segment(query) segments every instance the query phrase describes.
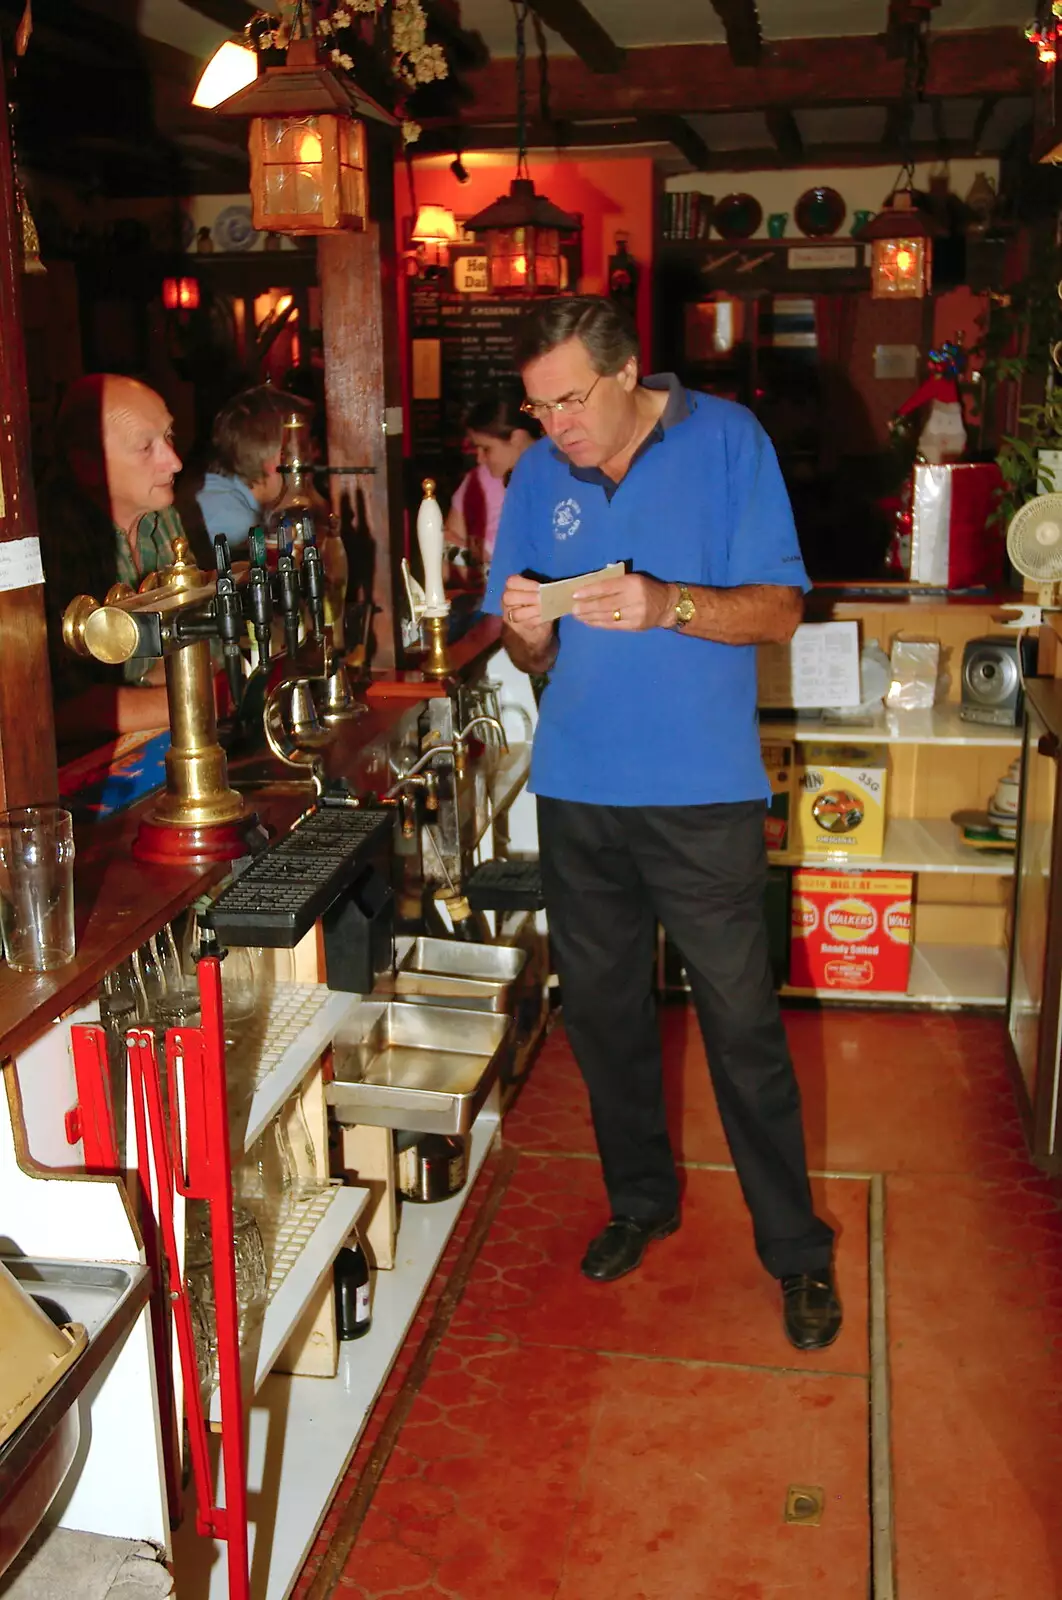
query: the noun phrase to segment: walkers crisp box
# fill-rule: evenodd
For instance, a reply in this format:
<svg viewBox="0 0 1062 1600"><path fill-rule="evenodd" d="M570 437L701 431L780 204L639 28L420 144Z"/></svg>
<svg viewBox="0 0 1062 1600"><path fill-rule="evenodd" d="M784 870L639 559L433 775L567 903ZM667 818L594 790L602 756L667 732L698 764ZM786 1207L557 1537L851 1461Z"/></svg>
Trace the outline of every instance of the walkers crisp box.
<svg viewBox="0 0 1062 1600"><path fill-rule="evenodd" d="M809 745L802 747L802 763L795 769L794 792L797 798L792 825L792 848L805 855L874 857L882 855L885 829L886 754L883 746Z"/></svg>
<svg viewBox="0 0 1062 1600"><path fill-rule="evenodd" d="M789 839L793 761L793 745L770 742L764 742L761 747L763 760L771 792L765 823L765 840L768 850L781 851L787 848Z"/></svg>
<svg viewBox="0 0 1062 1600"><path fill-rule="evenodd" d="M906 993L910 963L912 914L912 877L908 874L876 873L859 875L800 870L793 873L791 912L790 984L795 988L895 993Z"/></svg>

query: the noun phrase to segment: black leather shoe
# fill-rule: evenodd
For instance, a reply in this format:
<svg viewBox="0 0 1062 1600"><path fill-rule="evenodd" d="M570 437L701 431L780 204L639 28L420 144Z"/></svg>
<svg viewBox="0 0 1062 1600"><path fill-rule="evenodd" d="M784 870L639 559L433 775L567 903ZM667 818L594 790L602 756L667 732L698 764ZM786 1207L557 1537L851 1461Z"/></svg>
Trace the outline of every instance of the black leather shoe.
<svg viewBox="0 0 1062 1600"><path fill-rule="evenodd" d="M634 1270L640 1263L650 1241L664 1238L676 1232L681 1222L678 1211L660 1222L654 1223L618 1216L612 1218L606 1228L592 1240L586 1251L581 1266L584 1275L596 1282L611 1282Z"/></svg>
<svg viewBox="0 0 1062 1600"><path fill-rule="evenodd" d="M785 1276L781 1279L784 1330L789 1341L796 1349L807 1351L822 1349L832 1344L840 1332L843 1315L833 1282L832 1271L828 1269L823 1273Z"/></svg>

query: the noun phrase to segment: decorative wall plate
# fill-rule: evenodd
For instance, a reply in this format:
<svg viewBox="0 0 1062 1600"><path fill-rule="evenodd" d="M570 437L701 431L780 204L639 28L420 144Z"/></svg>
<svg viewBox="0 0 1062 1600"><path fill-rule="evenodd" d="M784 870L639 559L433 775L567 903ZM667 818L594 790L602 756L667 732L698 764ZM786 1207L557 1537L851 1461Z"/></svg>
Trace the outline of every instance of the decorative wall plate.
<svg viewBox="0 0 1062 1600"><path fill-rule="evenodd" d="M759 228L763 218L762 207L752 195L736 193L724 197L715 204L711 219L712 225L722 238L729 239L743 239L751 237Z"/></svg>
<svg viewBox="0 0 1062 1600"><path fill-rule="evenodd" d="M803 235L812 238L829 237L836 233L846 216L846 204L841 195L834 189L827 187L815 187L804 192L797 201L794 212L794 218Z"/></svg>
<svg viewBox="0 0 1062 1600"><path fill-rule="evenodd" d="M223 209L215 219L212 229L212 237L219 250L245 252L254 248L259 236L253 225L251 207L240 205L233 205Z"/></svg>

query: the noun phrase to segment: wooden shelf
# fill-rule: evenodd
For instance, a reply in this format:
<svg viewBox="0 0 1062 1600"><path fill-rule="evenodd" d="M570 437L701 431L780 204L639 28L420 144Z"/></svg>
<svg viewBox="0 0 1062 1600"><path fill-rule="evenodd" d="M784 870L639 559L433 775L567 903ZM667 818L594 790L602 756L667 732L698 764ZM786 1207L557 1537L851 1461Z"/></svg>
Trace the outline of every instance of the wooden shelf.
<svg viewBox="0 0 1062 1600"><path fill-rule="evenodd" d="M860 723L827 721L809 714L775 718L760 716L760 736L762 742L776 742L915 745L926 744L1021 749L1022 731L1020 726L1000 726L965 721L960 717L958 704L946 703L924 711L884 711L869 721Z"/></svg>
<svg viewBox="0 0 1062 1600"><path fill-rule="evenodd" d="M304 1203L296 1202L285 1219L273 1247L274 1262L264 1316L256 1337L242 1354L247 1392L255 1395L270 1375L274 1363L345 1243L370 1197L367 1188L334 1185ZM211 1397L210 1422L221 1424L220 1391L216 1388Z"/></svg>
<svg viewBox="0 0 1062 1600"><path fill-rule="evenodd" d="M334 992L319 984L277 984L270 993L268 1011L255 1018L228 1053L229 1085L248 1084L248 1096L241 1100L239 1088L230 1088L230 1122L235 1150L246 1151L254 1144L327 1046L359 997L343 992Z"/></svg>
<svg viewBox="0 0 1062 1600"><path fill-rule="evenodd" d="M916 944L913 950L908 988L905 992L875 992L828 989L806 989L785 985L779 989L780 998L813 998L857 1005L888 1004L934 1005L946 1008L965 1006L1003 1007L1006 1000L1007 978L1007 953L1000 947L972 945Z"/></svg>
<svg viewBox="0 0 1062 1600"><path fill-rule="evenodd" d="M887 821L884 850L880 857L857 856L839 852L834 856L809 855L790 850L768 852L771 865L809 868L827 872L851 872L898 871L963 874L1008 878L1014 874L1014 853L1004 851L982 851L961 843L956 826L948 819L917 819L895 818Z"/></svg>

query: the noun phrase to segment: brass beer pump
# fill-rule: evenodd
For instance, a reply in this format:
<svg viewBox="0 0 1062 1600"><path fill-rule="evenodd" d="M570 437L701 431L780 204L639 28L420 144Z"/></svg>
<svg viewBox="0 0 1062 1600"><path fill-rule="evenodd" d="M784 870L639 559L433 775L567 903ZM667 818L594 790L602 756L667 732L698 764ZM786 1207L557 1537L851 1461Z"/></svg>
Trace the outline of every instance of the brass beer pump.
<svg viewBox="0 0 1062 1600"><path fill-rule="evenodd" d="M323 641L323 574L317 548L308 546L298 570L290 556L281 556L276 574L267 574L263 565L253 564L239 580L233 573L226 540L215 539L218 574L206 574L194 564L186 539L174 541L174 565L148 577L138 593L116 584L102 605L88 595L76 596L62 618L64 643L74 652L115 666L137 657L163 658L172 744L165 758L166 787L143 820L132 850L138 860L170 864L232 859L248 853L258 823L244 798L230 787L226 756L219 743L214 698L212 643L220 640L234 703L238 706L247 687L239 641L252 630L260 652L256 674L268 673L273 616L280 611L290 656L297 650L302 600L308 600L313 640Z"/></svg>

